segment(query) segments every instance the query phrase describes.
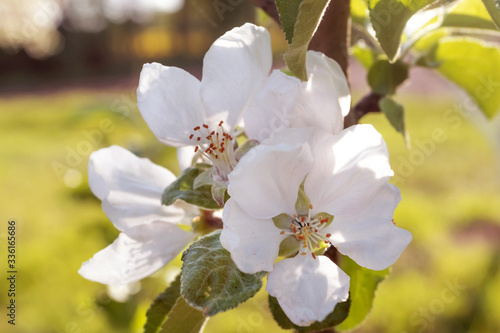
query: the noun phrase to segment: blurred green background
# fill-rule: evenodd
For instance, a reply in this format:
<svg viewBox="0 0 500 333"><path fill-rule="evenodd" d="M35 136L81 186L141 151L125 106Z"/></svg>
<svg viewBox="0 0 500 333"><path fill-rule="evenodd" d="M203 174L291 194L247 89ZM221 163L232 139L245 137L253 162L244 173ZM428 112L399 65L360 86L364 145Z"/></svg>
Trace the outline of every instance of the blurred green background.
<svg viewBox="0 0 500 333"><path fill-rule="evenodd" d="M214 40L225 31L255 18L255 11L244 1L234 1L223 11L215 9L212 1L167 1L171 6L162 6L151 0L150 7L112 7L113 1L38 1L4 0L0 6L0 47L0 162L0 196L2 289L0 293L0 332L141 332L149 304L168 284L179 270L180 258L152 276L130 286L109 287L85 280L76 273L80 265L114 240L118 233L100 209L100 203L89 190L86 177L88 156L93 151L116 143L175 172L179 172L174 150L159 143L147 127L137 110L135 92L142 63L155 61L184 68L200 76L202 56ZM407 128L411 136L412 150L407 149L402 138L380 114L370 114L361 121L373 124L383 135L388 144L395 176L392 181L401 188L403 199L395 214L396 224L412 232L414 240L393 267L391 275L379 287L372 312L357 332L500 332L500 196L498 119L487 123L462 93L425 69L411 72L411 80L396 98L406 106ZM268 313L265 293L261 293L235 309L216 316L208 321L206 332L281 332ZM17 221L17 315L15 328L7 324L5 312L8 300L6 278L7 222L10 218ZM354 100L366 93L365 72L354 62L350 74ZM268 20L259 18L272 32L277 67L286 44L278 27Z"/></svg>

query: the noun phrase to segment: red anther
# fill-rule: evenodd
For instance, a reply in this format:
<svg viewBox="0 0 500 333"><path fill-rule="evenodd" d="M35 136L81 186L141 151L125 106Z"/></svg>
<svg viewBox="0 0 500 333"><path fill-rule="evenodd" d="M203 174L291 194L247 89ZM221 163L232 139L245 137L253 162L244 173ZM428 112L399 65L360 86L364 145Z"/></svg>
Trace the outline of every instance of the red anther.
<svg viewBox="0 0 500 333"><path fill-rule="evenodd" d="M217 126L222 126L223 122L224 121L220 121L219 125Z"/></svg>
<svg viewBox="0 0 500 333"><path fill-rule="evenodd" d="M317 259L316 258L315 254L311 252L313 259Z"/></svg>
<svg viewBox="0 0 500 333"><path fill-rule="evenodd" d="M218 155L214 155L215 158L218 159Z"/></svg>
<svg viewBox="0 0 500 333"><path fill-rule="evenodd" d="M196 146L194 150L195 154L199 149L199 146Z"/></svg>
<svg viewBox="0 0 500 333"><path fill-rule="evenodd" d="M220 145L222 148L224 145L224 141L222 141Z"/></svg>
<svg viewBox="0 0 500 333"><path fill-rule="evenodd" d="M283 229L280 233L281 235L285 234L285 231Z"/></svg>
<svg viewBox="0 0 500 333"><path fill-rule="evenodd" d="M201 137L197 137L197 141L200 141L201 139Z"/></svg>
<svg viewBox="0 0 500 333"><path fill-rule="evenodd" d="M212 135L216 134L215 133L215 131L213 131L209 134Z"/></svg>
<svg viewBox="0 0 500 333"><path fill-rule="evenodd" d="M189 137L189 139L192 139L194 135L195 134L191 134Z"/></svg>
<svg viewBox="0 0 500 333"><path fill-rule="evenodd" d="M307 245L303 245L303 248L307 248Z"/></svg>
<svg viewBox="0 0 500 333"><path fill-rule="evenodd" d="M211 139L211 136L207 136L206 139L209 140Z"/></svg>
<svg viewBox="0 0 500 333"><path fill-rule="evenodd" d="M304 222L305 221L305 217L303 215L301 218L301 222Z"/></svg>
<svg viewBox="0 0 500 333"><path fill-rule="evenodd" d="M200 126L197 126L192 130L196 131L200 129Z"/></svg>
<svg viewBox="0 0 500 333"><path fill-rule="evenodd" d="M327 238L331 237L331 234L329 233L327 234L326 235Z"/></svg>
<svg viewBox="0 0 500 333"><path fill-rule="evenodd" d="M317 233L318 231L318 229L315 229L314 232Z"/></svg>
<svg viewBox="0 0 500 333"><path fill-rule="evenodd" d="M232 136L228 136L231 141L233 140L233 137Z"/></svg>
<svg viewBox="0 0 500 333"><path fill-rule="evenodd" d="M309 209L313 209L313 205L311 204L309 204Z"/></svg>
<svg viewBox="0 0 500 333"><path fill-rule="evenodd" d="M325 244L329 244L331 243L327 240L325 240L324 242Z"/></svg>
<svg viewBox="0 0 500 333"><path fill-rule="evenodd" d="M208 129L208 125L204 124L202 126L207 129Z"/></svg>
<svg viewBox="0 0 500 333"><path fill-rule="evenodd" d="M323 218L325 219L321 219L320 222L321 223L327 223L329 219L327 218Z"/></svg>
<svg viewBox="0 0 500 333"><path fill-rule="evenodd" d="M304 236L301 234L300 234L296 236L297 239L302 240L304 239Z"/></svg>
<svg viewBox="0 0 500 333"><path fill-rule="evenodd" d="M295 226L293 226L293 232L296 233L297 231Z"/></svg>
<svg viewBox="0 0 500 333"><path fill-rule="evenodd" d="M218 150L220 151L218 152L223 153L225 149L223 148L225 147L220 147L222 148Z"/></svg>

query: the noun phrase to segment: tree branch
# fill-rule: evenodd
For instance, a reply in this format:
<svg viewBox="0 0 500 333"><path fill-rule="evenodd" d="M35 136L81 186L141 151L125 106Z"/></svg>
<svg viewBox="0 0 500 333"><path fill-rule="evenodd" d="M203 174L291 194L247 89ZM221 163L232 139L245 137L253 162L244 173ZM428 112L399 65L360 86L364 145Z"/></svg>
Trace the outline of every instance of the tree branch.
<svg viewBox="0 0 500 333"><path fill-rule="evenodd" d="M265 12L279 24L281 25L279 18L279 16L276 5L274 0L247 0L251 3L260 8Z"/></svg>
<svg viewBox="0 0 500 333"><path fill-rule="evenodd" d="M378 102L385 96L372 92L364 96L357 104L352 107L350 112L348 116L344 120L344 127L346 128L353 125L358 123L361 118L366 114L370 112L377 112L381 111Z"/></svg>

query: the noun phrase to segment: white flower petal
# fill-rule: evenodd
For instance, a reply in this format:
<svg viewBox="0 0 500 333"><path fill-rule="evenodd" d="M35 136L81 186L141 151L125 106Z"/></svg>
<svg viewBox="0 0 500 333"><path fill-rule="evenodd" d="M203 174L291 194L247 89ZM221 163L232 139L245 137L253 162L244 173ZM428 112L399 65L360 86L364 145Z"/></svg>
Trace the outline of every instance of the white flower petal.
<svg viewBox="0 0 500 333"><path fill-rule="evenodd" d="M329 258L322 256L318 256L315 260L310 256L304 256L299 255L290 259L285 259L277 263L273 271L269 274L266 289L270 295L276 297L283 310L290 320L297 325L302 326L308 326L314 322L324 320L334 309L337 303L346 301L348 297L349 285L350 278L334 263Z"/></svg>
<svg viewBox="0 0 500 333"><path fill-rule="evenodd" d="M148 223L155 220L160 220L173 223L181 223L185 217L185 211L176 204L167 207L161 205L161 197L164 189L176 178L170 171L155 164L145 158L139 158L127 150L118 146L113 146L96 151L91 154L89 162L89 186L96 196L102 200L102 209L118 230L125 231L132 227Z"/></svg>
<svg viewBox="0 0 500 333"><path fill-rule="evenodd" d="M271 219L257 219L253 218L243 211L233 199L229 199L224 206L223 217L224 226L220 237L220 241L223 247L230 252L233 260L237 266L242 272L251 274L263 271L271 271L279 252L279 246L282 240L289 235L280 235L281 230L276 227Z"/></svg>
<svg viewBox="0 0 500 333"><path fill-rule="evenodd" d="M145 64L141 72L138 90L137 89L138 107L142 116L150 128L159 140L167 145L176 146L193 145L189 137L194 127L199 126L206 120L205 112L201 103L200 92L200 82L195 77L183 70L175 67L169 67L156 63Z"/></svg>
<svg viewBox="0 0 500 333"><path fill-rule="evenodd" d="M228 176L229 180L228 193L240 206L246 212L254 218L272 218L282 213L293 215L299 187L310 168L313 162L309 146L303 143L296 145L279 144L272 146L260 145L249 151L239 162L235 168Z"/></svg>
<svg viewBox="0 0 500 333"><path fill-rule="evenodd" d="M386 184L377 194L373 201L363 209L348 215L336 215L333 221L325 231L332 234L331 238L332 242L338 249L343 254L348 256L354 260L361 266L375 270L381 270L390 266L396 261L412 239L411 233L406 230L396 227L392 222L394 211L401 199L399 188L391 184Z"/></svg>
<svg viewBox="0 0 500 333"><path fill-rule="evenodd" d="M249 105L248 110L244 115L244 121L245 133L249 138L261 142L270 137L271 133L282 128L289 128L292 123L292 119L298 115L295 112L295 104L298 97L298 93L301 83L298 79L285 74L278 70L274 70L266 81L264 86L259 91Z"/></svg>
<svg viewBox="0 0 500 333"><path fill-rule="evenodd" d="M267 30L249 23L229 31L215 41L205 56L203 66L203 73L200 94L209 118L215 121L224 120L230 130L235 128L254 93L263 83L269 74L272 63L272 57L270 36Z"/></svg>
<svg viewBox="0 0 500 333"><path fill-rule="evenodd" d="M272 132L284 128L293 128L312 127L326 130L332 134L338 134L343 129L343 117L350 111L350 92L346 78L338 64L334 61L321 53L308 50L306 62L308 74L308 81L304 82L276 70L270 75L265 84L251 102L248 111L245 115L245 131L249 137L258 141L262 141L268 138Z"/></svg>
<svg viewBox="0 0 500 333"><path fill-rule="evenodd" d="M79 271L80 275L87 279L109 285L121 285L131 283L150 275L168 263L180 253L194 237L194 234L182 230L176 225L157 221L149 224L135 227L131 229L126 233L121 233L117 239L110 245L97 253L88 261L83 263Z"/></svg>
<svg viewBox="0 0 500 333"><path fill-rule="evenodd" d="M315 139L315 144L311 145L315 161L314 165L305 182L305 191L314 207L314 213L326 212L332 215L346 215L364 208L374 197L382 186L388 182L393 173L390 167L387 147L381 135L370 125L355 125L343 131L338 135Z"/></svg>
<svg viewBox="0 0 500 333"><path fill-rule="evenodd" d="M314 83L313 94L316 89L321 90L324 97L328 95L336 101L328 100L323 100L315 106L320 108L322 107L321 103L324 103L324 107L332 108L330 112L340 112L344 117L349 113L351 104L351 99L349 86L346 77L338 63L334 60L317 51L308 51L306 61L307 70L311 78Z"/></svg>

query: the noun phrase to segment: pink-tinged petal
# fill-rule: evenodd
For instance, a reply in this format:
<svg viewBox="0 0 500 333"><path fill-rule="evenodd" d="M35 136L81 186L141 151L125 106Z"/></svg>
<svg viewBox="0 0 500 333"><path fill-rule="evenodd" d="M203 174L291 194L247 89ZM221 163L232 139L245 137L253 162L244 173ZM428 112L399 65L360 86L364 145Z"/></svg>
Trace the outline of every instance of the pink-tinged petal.
<svg viewBox="0 0 500 333"><path fill-rule="evenodd" d="M314 322L324 320L334 309L337 303L342 302L347 300L349 293L349 287L350 277L328 258L323 256L318 256L315 260L310 255L305 256L298 255L290 259L285 259L277 263L273 271L269 274L266 289L270 295L276 297L281 307L290 320L295 324L301 326L308 326Z"/></svg>
<svg viewBox="0 0 500 333"><path fill-rule="evenodd" d="M206 119L200 96L200 82L193 76L184 70L174 67L169 67L156 63L145 64L141 72L139 84L137 92L138 106L142 116L152 131L161 142L165 144L178 147L193 144L189 137L194 127L201 125Z"/></svg>
<svg viewBox="0 0 500 333"><path fill-rule="evenodd" d="M233 199L229 199L226 203L224 208L223 217L224 226L220 237L220 241L223 247L230 252L233 260L237 266L242 272L251 274L263 271L271 271L279 252L279 246L282 240L289 235L281 235L281 230L276 227L271 219L256 219L245 213Z"/></svg>
<svg viewBox="0 0 500 333"><path fill-rule="evenodd" d="M244 211L252 217L265 219L272 218L282 213L295 214L295 205L300 185L312 165L313 161L309 146L303 143L295 145L280 144L272 146L260 145L249 151L239 162L235 168L228 176L229 180L228 192L232 199L236 201Z"/></svg>
<svg viewBox="0 0 500 333"><path fill-rule="evenodd" d="M313 213L326 212L332 215L346 215L364 208L393 175L389 162L388 150L382 136L370 125L356 125L344 130L338 135L316 138L315 144L312 148L315 161L314 165L305 182L305 191L314 207Z"/></svg>
<svg viewBox="0 0 500 333"><path fill-rule="evenodd" d="M113 243L104 249L95 254L93 258L83 264L78 272L82 276L86 279L110 285L120 285L132 283L150 275L168 263L180 253L194 237L194 234L184 231L176 225L156 221L146 225L137 226L128 230L127 233L121 233Z"/></svg>
<svg viewBox="0 0 500 333"><path fill-rule="evenodd" d="M169 206L161 206L161 197L164 189L176 178L170 171L155 164L145 158L139 158L127 150L118 146L112 146L97 151L91 154L89 162L89 185L94 194L102 201L102 207L104 212L112 222L119 230L124 231L135 226L149 223L155 220L160 220L173 223L182 223L186 213L183 209L176 204Z"/></svg>
<svg viewBox="0 0 500 333"><path fill-rule="evenodd" d="M341 253L350 257L360 265L369 269L378 270L384 269L392 265L396 261L412 239L411 233L406 230L396 227L392 222L393 215L396 208L401 199L400 192L397 187L391 184L386 184L379 191L371 203L362 209L347 215L335 215L333 222L324 231L333 234L330 238Z"/></svg>
<svg viewBox="0 0 500 333"><path fill-rule="evenodd" d="M267 30L249 23L233 29L217 39L206 54L204 59L201 91L202 101L209 117L215 121L224 120L230 130L234 129L240 120L249 102L255 93L262 85L269 74L272 63L272 57L270 36Z"/></svg>

